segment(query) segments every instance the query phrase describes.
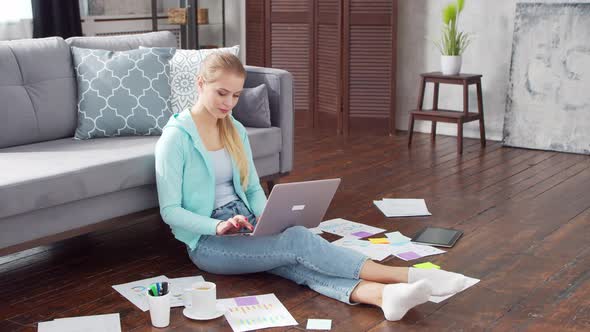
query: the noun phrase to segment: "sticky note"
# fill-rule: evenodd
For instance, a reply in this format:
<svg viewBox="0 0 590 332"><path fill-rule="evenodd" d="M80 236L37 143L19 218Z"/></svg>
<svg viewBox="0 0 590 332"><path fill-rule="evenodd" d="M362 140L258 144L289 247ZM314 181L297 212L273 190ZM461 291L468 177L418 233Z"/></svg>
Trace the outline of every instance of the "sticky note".
<svg viewBox="0 0 590 332"><path fill-rule="evenodd" d="M361 238L362 238L373 235L374 234L369 233L365 231L360 231L358 232L352 233L351 235Z"/></svg>
<svg viewBox="0 0 590 332"><path fill-rule="evenodd" d="M440 266L437 265L430 262L423 262L425 263L421 263L413 265L414 267L424 269L440 269Z"/></svg>
<svg viewBox="0 0 590 332"><path fill-rule="evenodd" d="M250 296L246 297L243 297L235 298L235 301L238 306L242 306L255 305L259 304L257 298L254 296Z"/></svg>
<svg viewBox="0 0 590 332"><path fill-rule="evenodd" d="M311 330L331 330L331 328L332 320L328 319L308 319L306 329Z"/></svg>
<svg viewBox="0 0 590 332"><path fill-rule="evenodd" d="M415 259L423 257L412 251L408 251L410 252L407 252L396 254L397 257L401 258L406 261Z"/></svg>
<svg viewBox="0 0 590 332"><path fill-rule="evenodd" d="M386 238L370 238L368 239L371 243L376 244L388 244L390 243L388 239Z"/></svg>

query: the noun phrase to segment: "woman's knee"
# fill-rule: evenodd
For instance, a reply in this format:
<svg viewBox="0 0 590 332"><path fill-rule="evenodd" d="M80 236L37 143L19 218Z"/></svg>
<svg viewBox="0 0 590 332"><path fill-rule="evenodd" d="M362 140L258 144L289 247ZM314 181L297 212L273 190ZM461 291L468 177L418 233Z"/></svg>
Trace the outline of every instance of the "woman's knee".
<svg viewBox="0 0 590 332"><path fill-rule="evenodd" d="M291 252L299 256L306 256L310 254L314 255L314 251L318 249L326 240L321 237L317 236L304 226L294 226L285 230L282 235L283 246Z"/></svg>
<svg viewBox="0 0 590 332"><path fill-rule="evenodd" d="M293 226L288 228L283 232L284 237L285 236L291 238L298 238L305 237L311 235L313 235L306 227L302 226Z"/></svg>

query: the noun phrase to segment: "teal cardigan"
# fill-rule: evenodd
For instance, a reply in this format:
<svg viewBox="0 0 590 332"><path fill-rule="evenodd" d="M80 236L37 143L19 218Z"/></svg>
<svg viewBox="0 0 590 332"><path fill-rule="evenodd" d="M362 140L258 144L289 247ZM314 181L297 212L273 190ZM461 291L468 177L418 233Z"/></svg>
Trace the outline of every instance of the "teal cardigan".
<svg viewBox="0 0 590 332"><path fill-rule="evenodd" d="M220 221L210 217L214 208L215 194L215 175L208 151L204 146L188 109L172 116L164 128L155 148L156 180L161 217L170 227L175 237L189 246L191 250L195 249L201 235L215 235L217 225ZM249 179L247 189L243 190L240 181L240 174L232 158L233 182L236 194L253 213L256 217L260 216L266 203L266 197L262 188L253 162L251 149L246 131L243 125L231 117L232 121L242 140L249 163Z"/></svg>

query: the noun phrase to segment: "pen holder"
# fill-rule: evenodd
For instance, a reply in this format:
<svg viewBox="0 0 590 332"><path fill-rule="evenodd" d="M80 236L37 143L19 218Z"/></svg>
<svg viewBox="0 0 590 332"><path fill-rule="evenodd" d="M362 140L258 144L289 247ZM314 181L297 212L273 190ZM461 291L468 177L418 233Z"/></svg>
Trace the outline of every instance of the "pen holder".
<svg viewBox="0 0 590 332"><path fill-rule="evenodd" d="M151 321L153 326L159 328L168 326L170 322L170 292L168 291L164 294L160 296L152 296L148 290L147 295L148 301Z"/></svg>

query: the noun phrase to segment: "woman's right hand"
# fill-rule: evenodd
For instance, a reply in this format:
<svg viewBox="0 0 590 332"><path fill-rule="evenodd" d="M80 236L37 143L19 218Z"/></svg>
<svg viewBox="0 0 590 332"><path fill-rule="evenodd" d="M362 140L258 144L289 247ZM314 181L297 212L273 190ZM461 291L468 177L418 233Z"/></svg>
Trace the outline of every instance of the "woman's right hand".
<svg viewBox="0 0 590 332"><path fill-rule="evenodd" d="M231 218L226 221L222 221L217 225L216 234L219 235L229 234L236 233L243 227L248 228L251 232L255 228L250 224L245 216L241 215L237 215Z"/></svg>

